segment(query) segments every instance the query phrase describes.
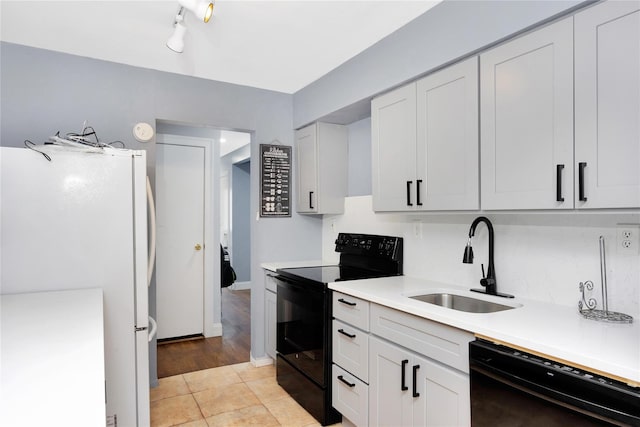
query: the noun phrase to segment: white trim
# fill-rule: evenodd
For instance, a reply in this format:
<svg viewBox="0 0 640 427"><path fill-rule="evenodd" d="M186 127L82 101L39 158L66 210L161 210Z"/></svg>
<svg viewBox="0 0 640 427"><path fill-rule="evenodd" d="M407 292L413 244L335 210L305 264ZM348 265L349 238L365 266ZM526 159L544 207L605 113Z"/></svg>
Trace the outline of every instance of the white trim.
<svg viewBox="0 0 640 427"><path fill-rule="evenodd" d="M228 288L234 291L251 289L252 285L251 281L245 281L243 282L236 282L232 285Z"/></svg>
<svg viewBox="0 0 640 427"><path fill-rule="evenodd" d="M259 367L266 366L274 364L274 360L270 357L265 355L259 358L254 358L252 354L250 356L250 363L255 367Z"/></svg>
<svg viewBox="0 0 640 427"><path fill-rule="evenodd" d="M203 333L205 337L221 336L222 331L220 307L221 303L218 281L211 278L220 277L219 248L219 215L212 214L218 211L219 207L217 200L219 196L219 177L211 172L214 168L219 169L219 161L218 157L219 147L212 139L169 134L157 134L156 144L169 144L195 146L203 147L205 151L204 205L204 274L203 297L203 310L204 318ZM208 247L212 250L207 251Z"/></svg>
<svg viewBox="0 0 640 427"><path fill-rule="evenodd" d="M213 334L207 337L213 337L222 336L223 330L222 323L214 323L211 329L211 334Z"/></svg>

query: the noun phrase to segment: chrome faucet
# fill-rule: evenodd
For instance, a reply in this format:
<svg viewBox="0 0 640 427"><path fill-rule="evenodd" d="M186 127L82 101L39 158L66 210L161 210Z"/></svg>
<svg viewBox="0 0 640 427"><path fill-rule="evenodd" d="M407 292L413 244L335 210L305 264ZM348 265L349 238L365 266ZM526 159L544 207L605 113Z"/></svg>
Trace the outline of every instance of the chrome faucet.
<svg viewBox="0 0 640 427"><path fill-rule="evenodd" d="M463 259L463 263L468 264L473 264L473 250L471 244L471 238L474 236L476 227L480 222L484 222L488 229L489 234L488 263L488 268L485 277L484 265L481 264L482 274L482 278L479 283L484 287L480 289L471 289L471 291L509 298L513 298L514 296L497 292L497 286L494 263L494 232L492 224L488 218L482 216L476 218L472 223L469 232L468 241L464 251Z"/></svg>

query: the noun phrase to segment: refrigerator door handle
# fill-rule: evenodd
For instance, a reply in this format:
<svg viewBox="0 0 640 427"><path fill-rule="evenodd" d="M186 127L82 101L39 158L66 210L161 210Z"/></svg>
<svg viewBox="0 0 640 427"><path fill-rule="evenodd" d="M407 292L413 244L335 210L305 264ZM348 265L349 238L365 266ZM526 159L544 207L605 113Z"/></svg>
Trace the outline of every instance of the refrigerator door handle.
<svg viewBox="0 0 640 427"><path fill-rule="evenodd" d="M151 342L155 336L157 332L157 323L153 317L149 316L149 324L151 325L151 329L149 332L148 341Z"/></svg>
<svg viewBox="0 0 640 427"><path fill-rule="evenodd" d="M149 257L148 262L147 278L148 282L148 286L150 286L152 274L154 269L156 249L156 218L155 205L152 190L150 184L149 178L147 175L146 179L146 183L147 197L150 227Z"/></svg>

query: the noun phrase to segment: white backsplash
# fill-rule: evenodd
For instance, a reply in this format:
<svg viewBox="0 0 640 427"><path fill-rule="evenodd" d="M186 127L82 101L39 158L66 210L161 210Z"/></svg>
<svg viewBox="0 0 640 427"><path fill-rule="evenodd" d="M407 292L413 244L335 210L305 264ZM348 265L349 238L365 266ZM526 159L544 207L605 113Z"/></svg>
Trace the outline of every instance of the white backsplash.
<svg viewBox="0 0 640 427"><path fill-rule="evenodd" d="M434 213L420 214L373 214L371 196L347 197L344 215L325 215L323 219L323 261L336 263L339 258L335 250L335 238L339 232L365 233L404 237L404 274L469 287L480 287L481 263L487 266L487 227L483 224L479 224L472 242L475 257L474 264L462 264L462 258L471 223L476 216L484 215L492 221L495 233L495 249L494 259L498 290L519 297L576 307L580 297L579 282L589 280L594 282L593 297L602 305L598 236L604 236L606 244L606 256L609 309L632 315L636 321L640 321L640 255L619 255L616 250L616 223L640 223L640 213L569 212L519 213L482 212L443 214Z"/></svg>

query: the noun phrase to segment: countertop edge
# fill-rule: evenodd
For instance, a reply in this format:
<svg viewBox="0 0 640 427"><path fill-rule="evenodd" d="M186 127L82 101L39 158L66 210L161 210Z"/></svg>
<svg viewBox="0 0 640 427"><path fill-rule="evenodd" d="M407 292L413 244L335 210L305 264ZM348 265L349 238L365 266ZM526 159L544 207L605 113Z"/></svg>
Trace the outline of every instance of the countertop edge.
<svg viewBox="0 0 640 427"><path fill-rule="evenodd" d="M509 344L554 359L622 381L636 387L640 387L640 326L636 322L630 325L607 325L582 318L572 308L518 298L504 302L508 304L522 304L527 307L526 313L523 308L496 313L480 314L466 313L408 299L402 294L412 287L435 290L445 288L463 292L468 291L458 286L403 276L395 278L384 278L330 283L328 288L359 298L486 337L505 344ZM588 328L596 331L593 335L605 334L608 328L618 328L613 335L636 336L635 342L625 343L633 350L636 345L637 355L637 364L612 360L606 360L585 354L590 346L598 346L599 344L583 342L584 346L573 346L577 342L581 342L579 335L584 327L583 322L587 322ZM560 334L553 339L541 339L546 334L540 330L536 331L531 321L531 317L548 315L553 312L560 312L559 318L570 320L570 329L564 333L572 338L564 341ZM523 333L514 334L514 323L523 323ZM617 345L626 340L619 339Z"/></svg>

